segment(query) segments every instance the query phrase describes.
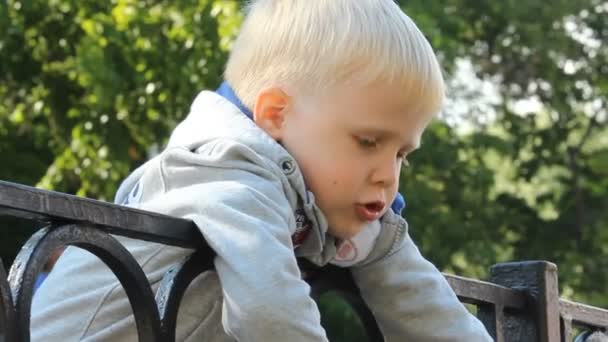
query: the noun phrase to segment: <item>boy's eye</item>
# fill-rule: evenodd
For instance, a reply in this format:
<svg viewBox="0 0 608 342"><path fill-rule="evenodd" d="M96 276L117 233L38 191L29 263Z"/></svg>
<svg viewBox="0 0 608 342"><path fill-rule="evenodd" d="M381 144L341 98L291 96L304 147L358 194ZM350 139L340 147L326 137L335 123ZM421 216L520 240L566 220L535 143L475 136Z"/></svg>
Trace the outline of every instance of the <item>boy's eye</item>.
<svg viewBox="0 0 608 342"><path fill-rule="evenodd" d="M373 138L367 137L357 137L357 142L358 140L359 145L365 148L375 148L377 145L377 140Z"/></svg>

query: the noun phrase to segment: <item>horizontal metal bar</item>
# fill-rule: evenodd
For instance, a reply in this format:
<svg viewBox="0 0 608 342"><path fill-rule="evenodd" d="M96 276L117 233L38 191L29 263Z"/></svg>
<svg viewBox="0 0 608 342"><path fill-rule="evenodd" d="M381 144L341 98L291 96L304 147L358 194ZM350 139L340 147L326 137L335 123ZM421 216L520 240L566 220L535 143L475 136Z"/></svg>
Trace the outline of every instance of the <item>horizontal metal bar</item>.
<svg viewBox="0 0 608 342"><path fill-rule="evenodd" d="M95 225L100 229L113 234L149 241L189 248L208 248L202 235L191 221L95 200L8 182L0 180L0 215L6 215L47 222L66 222L89 223Z"/></svg>
<svg viewBox="0 0 608 342"><path fill-rule="evenodd" d="M597 328L608 328L608 310L570 301L561 298L559 301L560 312L562 316L567 318L572 321L572 324L582 326Z"/></svg>
<svg viewBox="0 0 608 342"><path fill-rule="evenodd" d="M485 304L494 304L509 309L525 309L527 301L525 293L495 284L475 279L446 274L444 274L450 285L459 298L462 302L476 305Z"/></svg>

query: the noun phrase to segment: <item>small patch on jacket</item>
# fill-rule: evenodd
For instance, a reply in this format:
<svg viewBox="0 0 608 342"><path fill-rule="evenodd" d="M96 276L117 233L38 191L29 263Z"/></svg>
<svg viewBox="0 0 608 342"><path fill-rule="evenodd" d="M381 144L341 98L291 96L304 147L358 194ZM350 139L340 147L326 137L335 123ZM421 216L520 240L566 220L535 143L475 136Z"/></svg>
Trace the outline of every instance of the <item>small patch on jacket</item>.
<svg viewBox="0 0 608 342"><path fill-rule="evenodd" d="M296 225L296 229L294 233L291 238L292 238L292 242L294 249L300 246L305 240L310 232L312 224L302 209L297 209L295 212Z"/></svg>
<svg viewBox="0 0 608 342"><path fill-rule="evenodd" d="M336 252L335 260L341 262L348 261L352 261L356 259L358 254L357 248L355 244L350 240L343 240L340 244Z"/></svg>

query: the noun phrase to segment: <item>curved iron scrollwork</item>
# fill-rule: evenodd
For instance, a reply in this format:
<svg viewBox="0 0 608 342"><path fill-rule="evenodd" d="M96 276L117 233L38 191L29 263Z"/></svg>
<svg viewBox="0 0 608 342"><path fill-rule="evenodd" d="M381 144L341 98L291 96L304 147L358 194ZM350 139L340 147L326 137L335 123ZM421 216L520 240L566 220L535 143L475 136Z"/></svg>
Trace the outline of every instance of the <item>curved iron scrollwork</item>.
<svg viewBox="0 0 608 342"><path fill-rule="evenodd" d="M71 245L84 249L95 255L107 265L116 276L125 290L132 307L140 341L161 341L160 319L152 291L143 271L133 257L114 237L91 226L85 225L70 224L56 227L52 226L41 229L28 240L17 256L9 272L8 281L10 285L16 315L14 325L17 332L15 341L30 342L30 314L35 278L42 269L51 254L57 247Z"/></svg>
<svg viewBox="0 0 608 342"><path fill-rule="evenodd" d="M311 287L311 297L318 303L322 295L329 292L335 293L347 302L356 313L364 328L369 341L383 341L384 338L371 311L367 306L363 300L351 274L349 269L330 265L320 268L315 266L301 258L299 265L305 275L307 281Z"/></svg>
<svg viewBox="0 0 608 342"><path fill-rule="evenodd" d="M161 328L163 336L163 341L175 341L176 323L181 300L191 282L199 275L206 271L213 269L214 252L210 249L200 249L191 255L188 259L174 267L165 274L156 295L156 300L160 314L161 322Z"/></svg>
<svg viewBox="0 0 608 342"><path fill-rule="evenodd" d="M58 226L48 226L37 231L24 245L14 262L7 277L0 264L0 341L30 341L30 313L36 278L55 249L59 247L71 245L84 249L95 255L106 264L118 279L126 292L132 308L140 341L175 341L177 319L180 303L190 283L203 272L213 269L214 252L209 248L198 249L188 258L166 273L155 296L143 271L130 252L111 235L93 225L77 224L69 224ZM336 267L327 269L309 269L310 273L306 279L311 286L313 299L318 301L322 294L332 291L338 294L351 305L362 321L368 337L370 341L382 340L382 336L371 313L362 300L348 271Z"/></svg>
<svg viewBox="0 0 608 342"><path fill-rule="evenodd" d="M15 341L15 316L14 309L10 287L7 281L7 276L1 258L0 261L0 342L9 341Z"/></svg>

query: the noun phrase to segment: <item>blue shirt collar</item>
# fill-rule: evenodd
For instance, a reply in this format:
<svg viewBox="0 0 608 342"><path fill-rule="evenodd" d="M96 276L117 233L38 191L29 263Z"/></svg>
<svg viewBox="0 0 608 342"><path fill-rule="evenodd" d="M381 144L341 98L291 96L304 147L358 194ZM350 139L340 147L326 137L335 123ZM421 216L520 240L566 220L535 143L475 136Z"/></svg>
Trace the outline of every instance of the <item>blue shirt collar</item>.
<svg viewBox="0 0 608 342"><path fill-rule="evenodd" d="M251 119L253 119L253 114L241 101L236 94L227 81L224 81L215 92L220 95L229 101L233 104L247 116Z"/></svg>

